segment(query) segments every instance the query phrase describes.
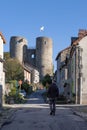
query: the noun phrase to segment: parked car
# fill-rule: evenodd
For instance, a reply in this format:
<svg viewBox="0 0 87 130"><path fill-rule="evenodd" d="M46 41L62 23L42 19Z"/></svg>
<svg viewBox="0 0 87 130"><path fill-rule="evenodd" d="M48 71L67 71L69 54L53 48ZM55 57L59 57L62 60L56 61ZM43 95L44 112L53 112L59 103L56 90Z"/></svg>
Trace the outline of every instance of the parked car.
<svg viewBox="0 0 87 130"><path fill-rule="evenodd" d="M26 97L26 93L25 90L21 90L19 93L24 97Z"/></svg>

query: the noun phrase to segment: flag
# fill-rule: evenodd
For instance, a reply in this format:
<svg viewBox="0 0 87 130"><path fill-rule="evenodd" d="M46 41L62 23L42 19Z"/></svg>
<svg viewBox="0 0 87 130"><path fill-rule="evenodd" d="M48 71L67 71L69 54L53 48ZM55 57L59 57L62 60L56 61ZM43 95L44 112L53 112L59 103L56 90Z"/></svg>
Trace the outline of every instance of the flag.
<svg viewBox="0 0 87 130"><path fill-rule="evenodd" d="M40 29L40 31L44 31L44 26L41 26Z"/></svg>

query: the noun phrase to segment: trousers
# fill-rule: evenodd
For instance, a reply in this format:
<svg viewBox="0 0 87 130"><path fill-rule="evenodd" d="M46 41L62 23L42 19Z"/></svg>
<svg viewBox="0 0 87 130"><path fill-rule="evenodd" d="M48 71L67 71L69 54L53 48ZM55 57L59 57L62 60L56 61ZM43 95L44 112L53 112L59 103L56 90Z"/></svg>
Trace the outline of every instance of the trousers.
<svg viewBox="0 0 87 130"><path fill-rule="evenodd" d="M55 113L56 107L56 103L54 102L56 102L55 98L49 98L50 111Z"/></svg>

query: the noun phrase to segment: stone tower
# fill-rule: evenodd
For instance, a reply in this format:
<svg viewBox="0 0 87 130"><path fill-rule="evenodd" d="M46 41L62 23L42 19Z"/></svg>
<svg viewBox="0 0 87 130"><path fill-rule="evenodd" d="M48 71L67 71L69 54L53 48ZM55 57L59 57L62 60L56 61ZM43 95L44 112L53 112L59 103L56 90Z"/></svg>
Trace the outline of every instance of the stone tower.
<svg viewBox="0 0 87 130"><path fill-rule="evenodd" d="M12 36L10 40L10 57L13 58L17 58L20 62L21 63L27 63L33 67L37 68L38 72L39 70L40 80L42 80L45 75L48 74L51 76L52 76L53 72L53 68L52 53L52 39L47 37L37 37L36 40L36 48L34 49L28 49L27 44L28 43L26 39L22 37L16 36Z"/></svg>
<svg viewBox="0 0 87 130"><path fill-rule="evenodd" d="M52 39L51 38L43 37L37 37L36 40L36 67L38 68L40 75L40 79L44 79L42 78L47 74L52 75L53 71L53 67L52 56Z"/></svg>
<svg viewBox="0 0 87 130"><path fill-rule="evenodd" d="M12 38L11 36L10 43L10 54L11 58L16 58L21 62L19 63L24 63L22 62L26 61L26 56L27 52L26 54L27 50L27 40L25 38L17 36L13 36Z"/></svg>

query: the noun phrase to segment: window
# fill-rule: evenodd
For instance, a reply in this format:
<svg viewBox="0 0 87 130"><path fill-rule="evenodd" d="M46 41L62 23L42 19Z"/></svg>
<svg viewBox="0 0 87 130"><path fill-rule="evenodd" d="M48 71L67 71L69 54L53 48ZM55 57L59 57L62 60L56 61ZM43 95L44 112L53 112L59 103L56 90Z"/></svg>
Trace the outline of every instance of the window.
<svg viewBox="0 0 87 130"><path fill-rule="evenodd" d="M44 43L46 44L46 40Z"/></svg>
<svg viewBox="0 0 87 130"><path fill-rule="evenodd" d="M31 56L32 59L36 57L35 56L33 53Z"/></svg>

